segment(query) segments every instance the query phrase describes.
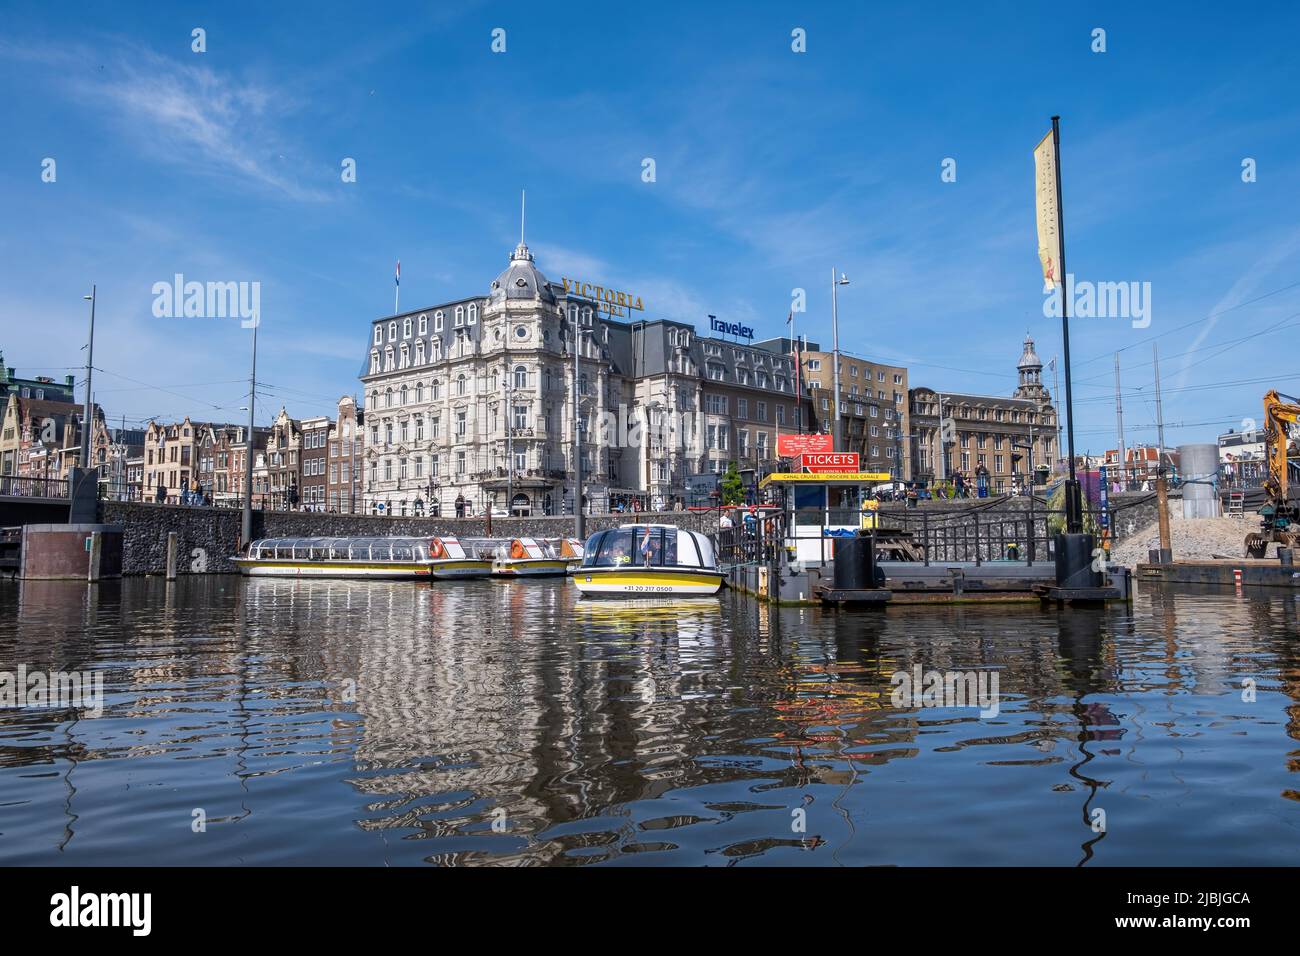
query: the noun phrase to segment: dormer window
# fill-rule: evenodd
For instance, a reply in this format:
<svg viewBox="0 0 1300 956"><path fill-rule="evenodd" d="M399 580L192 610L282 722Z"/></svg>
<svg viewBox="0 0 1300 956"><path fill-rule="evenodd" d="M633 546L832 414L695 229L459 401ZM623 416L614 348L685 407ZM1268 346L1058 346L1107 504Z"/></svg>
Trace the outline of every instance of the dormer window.
<svg viewBox="0 0 1300 956"><path fill-rule="evenodd" d="M396 321L390 321L388 329L388 340L391 342L396 340L397 330L397 325Z"/></svg>
<svg viewBox="0 0 1300 956"><path fill-rule="evenodd" d="M422 336L426 335L428 330L428 318L426 314L421 314L418 319L418 334Z"/></svg>
<svg viewBox="0 0 1300 956"><path fill-rule="evenodd" d="M444 314L441 310L435 313L434 332L441 332L444 327Z"/></svg>
<svg viewBox="0 0 1300 956"><path fill-rule="evenodd" d="M383 340L383 330L382 325L376 324L374 331L374 344L377 345L382 344Z"/></svg>
<svg viewBox="0 0 1300 956"><path fill-rule="evenodd" d="M472 325L476 324L478 319L478 307L476 303L471 303L468 308L468 315L467 324Z"/></svg>
<svg viewBox="0 0 1300 956"><path fill-rule="evenodd" d="M457 329L464 325L464 306L457 306L455 309L455 315L454 324Z"/></svg>
<svg viewBox="0 0 1300 956"><path fill-rule="evenodd" d="M410 317L406 317L403 322L403 338L408 339L411 337L412 331L412 322Z"/></svg>

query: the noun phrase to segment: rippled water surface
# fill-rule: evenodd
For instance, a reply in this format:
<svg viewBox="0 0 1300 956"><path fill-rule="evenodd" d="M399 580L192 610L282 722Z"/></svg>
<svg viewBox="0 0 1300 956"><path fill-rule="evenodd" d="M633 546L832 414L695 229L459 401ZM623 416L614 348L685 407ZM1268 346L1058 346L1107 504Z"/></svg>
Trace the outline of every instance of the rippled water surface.
<svg viewBox="0 0 1300 956"><path fill-rule="evenodd" d="M1141 593L1129 610L1055 612L1022 606L842 612L764 607L738 596L657 604L583 601L567 581L419 585L210 578L172 584L139 578L87 587L61 583L0 583L0 671L84 668L104 675L104 714L48 709L0 710L0 863L307 864L1114 864L1300 864L1300 601L1279 591L1248 594ZM919 664L928 670L997 672L1000 712L894 706L890 676Z"/></svg>

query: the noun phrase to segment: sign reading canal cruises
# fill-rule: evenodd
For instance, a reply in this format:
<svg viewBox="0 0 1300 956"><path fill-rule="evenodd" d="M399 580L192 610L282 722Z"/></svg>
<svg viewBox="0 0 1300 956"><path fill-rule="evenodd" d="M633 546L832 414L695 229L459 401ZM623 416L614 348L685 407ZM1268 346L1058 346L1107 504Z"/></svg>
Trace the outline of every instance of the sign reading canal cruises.
<svg viewBox="0 0 1300 956"><path fill-rule="evenodd" d="M642 297L579 280L562 277L563 288L566 295L571 293L582 298L594 300L599 310L611 316L622 316L634 309L644 311Z"/></svg>
<svg viewBox="0 0 1300 956"><path fill-rule="evenodd" d="M801 456L800 464L804 471L811 473L857 473L860 468L859 453L828 452L824 453L805 453Z"/></svg>
<svg viewBox="0 0 1300 956"><path fill-rule="evenodd" d="M829 434L782 434L777 436L777 455L781 458L795 458L808 453L828 453L833 452L833 436Z"/></svg>

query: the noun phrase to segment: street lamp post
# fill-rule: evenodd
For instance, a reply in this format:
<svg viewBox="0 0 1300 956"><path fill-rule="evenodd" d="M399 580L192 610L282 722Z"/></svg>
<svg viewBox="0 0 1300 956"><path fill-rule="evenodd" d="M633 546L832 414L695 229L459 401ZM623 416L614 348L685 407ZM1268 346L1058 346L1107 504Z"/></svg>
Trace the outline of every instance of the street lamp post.
<svg viewBox="0 0 1300 956"><path fill-rule="evenodd" d="M513 435L514 428L513 421L513 395L514 391L512 373L507 359L506 370L505 391L506 395L505 408L505 420L507 436L507 460L506 464L507 476L507 494L506 509L508 515L513 515Z"/></svg>
<svg viewBox="0 0 1300 956"><path fill-rule="evenodd" d="M260 323L255 321L252 330L252 356L250 378L249 415L245 465L244 496L241 525L241 542L245 547L252 539L252 511L254 436L256 375L257 330Z"/></svg>
<svg viewBox="0 0 1300 956"><path fill-rule="evenodd" d="M97 294L97 287L92 283L92 293L82 298L90 302L90 319L89 338L87 346L85 397L82 428L81 453L80 467L85 469L90 467L90 431L92 420L92 383L95 310Z"/></svg>
<svg viewBox="0 0 1300 956"><path fill-rule="evenodd" d="M837 293L837 286L850 284L842 272L836 279L836 270L832 267L833 358L834 419L834 446L837 451L842 450L842 431L840 401L840 360L838 344Z"/></svg>
<svg viewBox="0 0 1300 956"><path fill-rule="evenodd" d="M574 357L574 363L572 387L574 440L574 500L575 534L579 541L584 540L584 526L582 508L582 443L579 384L580 368L580 341L581 337L580 316L575 310L573 324L573 338L572 345Z"/></svg>

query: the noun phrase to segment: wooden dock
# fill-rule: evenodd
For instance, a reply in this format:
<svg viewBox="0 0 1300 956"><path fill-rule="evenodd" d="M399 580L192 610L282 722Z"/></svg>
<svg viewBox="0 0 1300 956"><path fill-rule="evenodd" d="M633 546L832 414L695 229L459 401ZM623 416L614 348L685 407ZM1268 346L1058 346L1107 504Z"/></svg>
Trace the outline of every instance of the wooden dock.
<svg viewBox="0 0 1300 956"><path fill-rule="evenodd" d="M1300 567L1283 564L1277 559L1236 558L1232 559L1180 560L1165 564L1142 563L1136 567L1136 578L1145 583L1161 583L1211 585L1234 587L1238 585L1289 588L1300 588Z"/></svg>

